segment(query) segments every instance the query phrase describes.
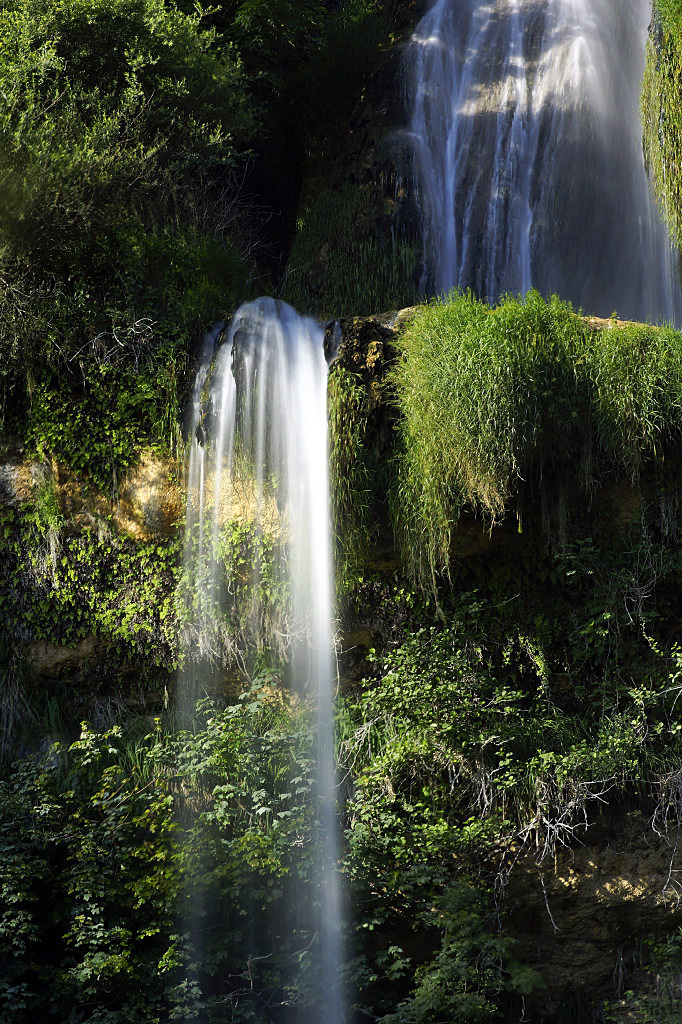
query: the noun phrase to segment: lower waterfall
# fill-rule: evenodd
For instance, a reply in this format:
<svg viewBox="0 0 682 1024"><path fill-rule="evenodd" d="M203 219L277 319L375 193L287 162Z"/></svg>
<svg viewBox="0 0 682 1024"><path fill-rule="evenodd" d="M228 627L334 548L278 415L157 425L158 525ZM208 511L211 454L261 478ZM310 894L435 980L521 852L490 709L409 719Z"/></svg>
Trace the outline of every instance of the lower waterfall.
<svg viewBox="0 0 682 1024"><path fill-rule="evenodd" d="M277 536L277 556L271 568L273 587L284 594L285 611L276 624L269 623L256 580L249 615L251 631L266 646L279 646L287 664L287 685L302 701L312 704L317 717L317 879L319 907L291 908L312 938L310 949L315 990L310 1004L324 1007L324 1024L343 1024L345 1002L340 983L342 909L335 795L334 709L336 672L333 643L333 588L330 531L327 419L327 365L323 349L324 332L313 320L299 316L291 307L266 297L240 306L228 327L206 339L195 384L192 410L185 564L192 614L191 629L197 663L183 674L179 699L187 716L202 691L202 665L208 664L221 641L221 527L235 518L248 519L259 539ZM302 1010L296 1020L317 1024L319 1011ZM256 576L260 570L256 560L249 570Z"/></svg>

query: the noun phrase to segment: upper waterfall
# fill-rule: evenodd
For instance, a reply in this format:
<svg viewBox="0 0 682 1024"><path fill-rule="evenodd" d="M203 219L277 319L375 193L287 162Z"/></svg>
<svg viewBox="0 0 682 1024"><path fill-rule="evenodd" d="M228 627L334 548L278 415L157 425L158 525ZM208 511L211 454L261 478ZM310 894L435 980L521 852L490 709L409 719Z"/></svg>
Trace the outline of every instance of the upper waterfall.
<svg viewBox="0 0 682 1024"><path fill-rule="evenodd" d="M639 105L651 0L437 0L415 30L408 53L412 100L410 128L424 210L424 238L430 290L440 294L454 287L468 288L492 302L505 292L524 293L532 286L544 294L556 293L591 313L654 321L679 319L682 307L674 257L650 191L642 151Z"/></svg>

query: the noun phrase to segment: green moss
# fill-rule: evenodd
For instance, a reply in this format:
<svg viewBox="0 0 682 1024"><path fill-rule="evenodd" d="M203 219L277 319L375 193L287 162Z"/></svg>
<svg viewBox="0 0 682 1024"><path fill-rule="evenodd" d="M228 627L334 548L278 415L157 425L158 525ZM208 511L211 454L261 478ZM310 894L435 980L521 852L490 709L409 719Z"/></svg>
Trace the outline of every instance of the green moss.
<svg viewBox="0 0 682 1024"><path fill-rule="evenodd" d="M365 557L373 534L371 481L366 448L369 410L366 391L358 377L342 367L336 367L329 376L328 397L330 440L330 472L334 533L337 550L337 565L341 578L346 578Z"/></svg>
<svg viewBox="0 0 682 1024"><path fill-rule="evenodd" d="M682 4L677 0L657 0L655 7L660 16L660 21L654 23L654 30L647 44L646 64L642 90L642 110L644 153L661 210L678 245L682 242L682 111L680 82L682 73Z"/></svg>

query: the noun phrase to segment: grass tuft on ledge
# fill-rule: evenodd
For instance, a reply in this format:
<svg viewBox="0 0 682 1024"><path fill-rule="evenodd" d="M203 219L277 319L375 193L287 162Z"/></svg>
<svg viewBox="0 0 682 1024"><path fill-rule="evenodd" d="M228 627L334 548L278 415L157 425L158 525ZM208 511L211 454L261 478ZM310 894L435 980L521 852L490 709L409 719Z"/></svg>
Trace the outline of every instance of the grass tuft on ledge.
<svg viewBox="0 0 682 1024"><path fill-rule="evenodd" d="M581 493L589 494L608 473L626 474L635 482L645 462L659 457L682 438L682 335L672 329L638 325L594 327L576 315L569 303L530 292L523 301L507 296L492 308L469 294L456 294L421 307L397 343L403 354L393 370L392 381L400 414L396 486L393 500L396 528L415 576L424 582L449 571L452 531L465 507L496 522L528 491L534 494L549 487L559 474Z"/></svg>

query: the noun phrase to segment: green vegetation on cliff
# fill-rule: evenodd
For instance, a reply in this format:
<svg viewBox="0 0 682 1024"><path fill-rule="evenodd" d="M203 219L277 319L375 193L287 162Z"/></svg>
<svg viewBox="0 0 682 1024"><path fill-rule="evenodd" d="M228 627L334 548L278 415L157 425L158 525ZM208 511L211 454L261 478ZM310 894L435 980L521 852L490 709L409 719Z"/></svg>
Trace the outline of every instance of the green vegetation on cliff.
<svg viewBox="0 0 682 1024"><path fill-rule="evenodd" d="M62 5L45 0L14 0L5 6L0 38L0 273L4 285L0 305L0 426L30 431L38 452L51 453L91 477L100 487L116 489L116 481L147 439L171 442L188 360L188 340L246 287L246 275L236 239L238 200L234 183L256 124L241 63L232 46L218 47L215 32L203 27L201 13L188 15L157 0L76 0Z"/></svg>
<svg viewBox="0 0 682 1024"><path fill-rule="evenodd" d="M420 307L397 343L403 358L396 360L393 376L400 413L397 482L394 504L400 534L416 574L422 579L448 572L453 532L464 508L482 513L493 522L516 505L520 529L524 494L531 502L554 488L558 502L561 488L577 488L586 503L597 486L618 473L636 481L647 461L660 460L682 440L682 335L672 329L610 323L588 324L575 315L568 304L530 293L523 302L507 297L493 308L467 294Z"/></svg>
<svg viewBox="0 0 682 1024"><path fill-rule="evenodd" d="M655 0L653 29L647 44L647 57L642 92L643 143L645 156L658 201L672 235L678 246L682 245L682 174L681 170L682 108L682 94L680 74L682 66L682 4L677 0Z"/></svg>
<svg viewBox="0 0 682 1024"><path fill-rule="evenodd" d="M242 300L275 288L276 250L286 245L300 185L300 167L308 147L318 148L350 114L379 25L386 25L385 5L368 0L342 2L231 0L205 11L159 0L7 0L0 35L0 429L26 435L39 456L53 455L115 498L120 478L146 444L176 447L180 409L186 396L192 348L204 330Z"/></svg>
<svg viewBox="0 0 682 1024"><path fill-rule="evenodd" d="M491 308L465 294L421 306L398 338L380 323L345 322L346 352L330 373L329 402L335 531L340 567L339 817L349 901L346 978L358 1016L391 1024L632 1021L665 1024L679 1019L679 830L682 813L681 509L682 337L673 330L583 321L566 304L532 295ZM219 532L214 615L202 615L200 635L177 539L134 540L103 519L69 516L41 476L30 501L0 512L0 1014L13 1023L128 1024L179 1021L282 1024L300 1012L322 1021L325 1011L310 1005L310 932L285 906L320 900L312 855L316 799L315 730L308 706L285 692L289 639L275 543L247 521L231 521ZM205 12L154 0L6 0L0 37L0 427L20 431L39 460L55 456L112 499L143 443L174 445L193 339L237 300L273 285L265 241L292 234L303 157L308 161L284 291L305 308L336 315L413 301L416 250L364 166L351 186L321 174L315 155L334 162L373 48L389 45L395 4L358 0L229 0ZM646 84L648 159L674 227L682 204L676 193L681 4L658 0L663 32L651 46ZM189 730L179 730L166 685L183 646L189 662L207 653L216 694L199 702ZM596 967L584 987L570 960L565 891L593 870L597 895L581 906L582 941ZM64 652L92 638L98 656L75 676L37 678L25 650L44 643ZM608 853L627 862L629 829L641 830L631 877L597 875Z"/></svg>
<svg viewBox="0 0 682 1024"><path fill-rule="evenodd" d="M595 963L584 989L556 969L567 919L562 891L573 857L599 858L610 829L639 828L639 843L655 851L656 886L668 900L674 896L673 851L681 804L680 608L679 336L665 329L586 323L559 301L505 299L496 309L459 295L415 310L400 336L377 321L345 320L340 361L331 369L329 389L337 542L344 555L342 689L338 704L339 814L344 835L343 870L354 912L346 937L348 986L363 1013L388 1024L517 1021L524 1005L529 1019L555 1023L591 1020L605 998L617 1016L612 958L649 985L648 961L675 944L676 918L663 901L640 923L634 895L589 906L603 919L598 935L582 937ZM11 650L2 650L3 792L2 922L0 949L7 986L2 997L18 1024L55 1009L78 1005L75 1021L216 1020L282 1022L286 1006L309 1006L307 926L284 911L287 892L306 905L318 899L306 829L315 808L314 733L304 702L287 697L287 629L277 617L286 600L269 568L273 550L244 523L234 522L219 533L221 616L200 615L217 695L198 707L189 732L179 732L172 705L151 723L131 686L119 698L124 725L73 730L78 704L56 685L37 691L63 700L57 722L40 713L35 681ZM144 671L147 691L174 662L181 631L190 631L189 658L202 656L196 621L185 607L178 546L80 534L44 488L41 499L3 518L2 606L17 639L79 640L94 632L111 664ZM388 529L390 478L395 522L416 562L383 561L373 546ZM442 500L448 533L440 532L439 505L409 505L399 497L407 477L422 501ZM254 586L275 626L270 635L252 620ZM40 730L62 740L46 751ZM54 955L56 934L65 936L58 962Z"/></svg>

